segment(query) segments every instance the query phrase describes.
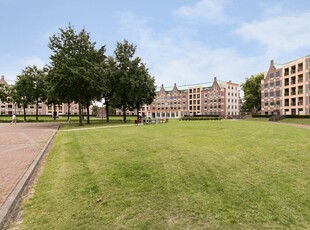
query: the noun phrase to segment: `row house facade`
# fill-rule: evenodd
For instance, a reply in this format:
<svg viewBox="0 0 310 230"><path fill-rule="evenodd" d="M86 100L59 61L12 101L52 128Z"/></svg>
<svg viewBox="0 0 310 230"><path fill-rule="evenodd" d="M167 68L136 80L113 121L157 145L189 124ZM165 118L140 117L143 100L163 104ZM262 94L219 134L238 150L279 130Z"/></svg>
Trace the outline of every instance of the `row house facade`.
<svg viewBox="0 0 310 230"><path fill-rule="evenodd" d="M177 86L175 83L173 87L165 87L162 85L157 89L155 98L152 104L143 106L140 112L141 115L153 118L179 118L188 115L192 116L197 115L217 115L223 117L239 117L240 105L240 92L239 85L231 82L220 81L215 78L213 82L189 85Z"/></svg>
<svg viewBox="0 0 310 230"><path fill-rule="evenodd" d="M261 102L262 114L268 115L272 115L275 111L281 115L310 115L310 109L310 56L307 56L300 58L282 65L276 64L271 60L269 69L261 83Z"/></svg>
<svg viewBox="0 0 310 230"><path fill-rule="evenodd" d="M59 105L54 106L45 104L44 102L40 102L38 106L38 114L41 115L54 115L54 111L57 116L67 115L68 113L68 105L67 103L63 103ZM0 115L10 115L14 114L18 115L22 115L24 114L24 110L22 106L19 106L10 99L12 98L7 98L7 101L4 102L0 100ZM73 102L69 105L70 107L70 114L73 115L78 115L78 104ZM26 109L26 114L29 115L35 115L36 113L36 106L37 105L33 104L28 106ZM7 86L9 86L5 79L6 78L2 75L0 80L0 84ZM86 114L86 108L82 113ZM90 115L92 111L90 107Z"/></svg>

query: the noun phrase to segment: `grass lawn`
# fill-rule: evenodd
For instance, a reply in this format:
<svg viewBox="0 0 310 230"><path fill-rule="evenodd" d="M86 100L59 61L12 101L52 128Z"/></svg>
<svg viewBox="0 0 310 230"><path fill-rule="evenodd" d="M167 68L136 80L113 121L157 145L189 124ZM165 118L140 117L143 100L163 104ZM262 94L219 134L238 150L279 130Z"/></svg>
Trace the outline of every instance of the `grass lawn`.
<svg viewBox="0 0 310 230"><path fill-rule="evenodd" d="M309 119L301 118L285 118L285 119L278 121L281 122L286 123L297 124L310 125L310 119L308 118Z"/></svg>
<svg viewBox="0 0 310 230"><path fill-rule="evenodd" d="M59 132L49 155L43 172L35 188L35 193L22 206L22 222L18 229L310 229L310 153L309 130L300 128L261 122L223 121L174 121L163 124L77 131Z"/></svg>

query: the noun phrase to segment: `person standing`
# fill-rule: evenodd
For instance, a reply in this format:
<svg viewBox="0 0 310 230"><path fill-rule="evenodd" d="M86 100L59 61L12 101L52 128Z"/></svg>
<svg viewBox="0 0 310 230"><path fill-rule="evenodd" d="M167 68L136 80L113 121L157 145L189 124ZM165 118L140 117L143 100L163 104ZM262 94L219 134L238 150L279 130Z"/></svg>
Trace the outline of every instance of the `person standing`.
<svg viewBox="0 0 310 230"><path fill-rule="evenodd" d="M14 124L12 123L16 124L16 115L14 113L12 116L12 120L11 124Z"/></svg>

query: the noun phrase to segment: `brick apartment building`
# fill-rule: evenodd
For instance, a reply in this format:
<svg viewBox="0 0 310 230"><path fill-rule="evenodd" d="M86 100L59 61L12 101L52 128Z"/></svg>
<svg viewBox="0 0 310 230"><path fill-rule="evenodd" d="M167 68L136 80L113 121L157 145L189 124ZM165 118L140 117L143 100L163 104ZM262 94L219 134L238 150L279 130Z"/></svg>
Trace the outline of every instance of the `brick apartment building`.
<svg viewBox="0 0 310 230"><path fill-rule="evenodd" d="M15 113L17 115L23 115L24 113L23 107L17 105L12 102L11 98L7 98L7 102L2 102L0 99L0 115L11 115ZM40 102L38 108L38 114L41 115L52 115L54 111L54 106L45 104L44 102ZM67 115L68 113L68 104L64 103L60 105L57 105L56 108L57 116ZM29 105L26 109L26 114L29 115L35 115L36 113L36 105L32 104L34 105ZM78 104L74 103L70 103L70 114L73 115L77 115L78 113ZM9 86L5 79L6 78L2 75L0 80L0 84L4 85ZM92 114L92 110L90 106L90 114ZM83 110L84 114L86 114L86 110Z"/></svg>
<svg viewBox="0 0 310 230"><path fill-rule="evenodd" d="M306 56L280 65L271 60L269 69L261 83L261 102L262 114L271 115L276 111L283 115L309 115L310 113L310 56Z"/></svg>
<svg viewBox="0 0 310 230"><path fill-rule="evenodd" d="M213 82L189 85L177 86L175 83L173 87L165 87L162 85L156 89L156 96L152 104L143 106L140 112L141 115L153 118L179 118L188 115L218 115L222 117L233 117L238 118L240 110L240 92L239 85L230 81L228 82L217 80L215 77Z"/></svg>

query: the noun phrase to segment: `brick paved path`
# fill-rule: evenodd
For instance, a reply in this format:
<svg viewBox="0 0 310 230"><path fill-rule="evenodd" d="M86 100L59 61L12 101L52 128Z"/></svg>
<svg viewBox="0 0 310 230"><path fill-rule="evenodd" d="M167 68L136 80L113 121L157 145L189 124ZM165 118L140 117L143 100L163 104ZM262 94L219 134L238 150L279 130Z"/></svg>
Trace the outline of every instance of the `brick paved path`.
<svg viewBox="0 0 310 230"><path fill-rule="evenodd" d="M9 195L31 164L39 154L47 142L58 128L58 124L52 123L20 123L11 125L10 123L0 123L0 207L2 206Z"/></svg>

